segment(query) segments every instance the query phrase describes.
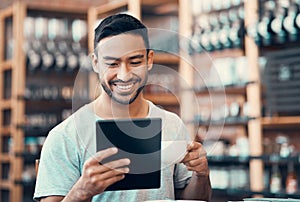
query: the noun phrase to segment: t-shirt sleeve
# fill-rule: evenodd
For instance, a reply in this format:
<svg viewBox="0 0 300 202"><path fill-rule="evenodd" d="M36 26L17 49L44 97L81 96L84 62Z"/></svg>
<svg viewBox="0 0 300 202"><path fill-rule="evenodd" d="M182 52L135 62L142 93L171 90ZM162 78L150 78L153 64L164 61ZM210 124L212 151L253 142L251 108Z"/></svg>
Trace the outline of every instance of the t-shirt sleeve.
<svg viewBox="0 0 300 202"><path fill-rule="evenodd" d="M67 136L57 132L50 132L44 144L41 154L35 191L34 195L34 199L38 201L41 197L52 196L54 195L59 196L65 196L69 191L80 176L80 170L79 166L80 164L78 156L78 149L74 148L77 146Z"/></svg>
<svg viewBox="0 0 300 202"><path fill-rule="evenodd" d="M174 185L175 189L183 189L190 181L192 175L192 171L189 171L187 170L185 165L181 163L180 164L176 164L174 174Z"/></svg>

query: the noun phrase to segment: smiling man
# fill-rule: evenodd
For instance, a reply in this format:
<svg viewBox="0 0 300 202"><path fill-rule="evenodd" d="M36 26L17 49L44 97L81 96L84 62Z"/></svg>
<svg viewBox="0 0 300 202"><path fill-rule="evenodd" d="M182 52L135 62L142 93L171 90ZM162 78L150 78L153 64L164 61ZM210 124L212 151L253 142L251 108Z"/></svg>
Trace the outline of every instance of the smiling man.
<svg viewBox="0 0 300 202"><path fill-rule="evenodd" d="M147 50L142 37L130 34L122 34L115 36L105 38L98 43L96 49L98 52L93 55L94 60L94 70L99 73L100 82L106 94L100 94L103 96L108 96L113 99L116 103L123 104L133 104L139 95L141 99L141 92L147 81L148 71L152 68L153 56L153 50Z"/></svg>
<svg viewBox="0 0 300 202"><path fill-rule="evenodd" d="M149 49L148 30L140 21L130 15L120 14L106 17L95 30L95 38L94 42L95 50L92 56L94 71L98 73L102 88L102 92L96 100L84 106L52 130L51 130L43 147L41 155L34 199L44 201L138 201L172 199L178 198L187 199L210 200L211 190L206 153L199 142L189 141L189 136L183 122L177 115L159 108L149 101L143 98L142 91L147 82L149 72L153 63L154 51ZM131 118L145 118L147 117L158 117L162 119L162 140L185 140L190 142L187 148L187 153L180 163L163 164L161 172L161 187L156 189L146 189L115 191L106 191L107 187L123 179L129 171L130 159L126 158L116 160L102 164L103 160L118 153L117 147L99 151L96 150L96 138L95 124L96 120ZM164 151L162 151L162 159L164 159Z"/></svg>

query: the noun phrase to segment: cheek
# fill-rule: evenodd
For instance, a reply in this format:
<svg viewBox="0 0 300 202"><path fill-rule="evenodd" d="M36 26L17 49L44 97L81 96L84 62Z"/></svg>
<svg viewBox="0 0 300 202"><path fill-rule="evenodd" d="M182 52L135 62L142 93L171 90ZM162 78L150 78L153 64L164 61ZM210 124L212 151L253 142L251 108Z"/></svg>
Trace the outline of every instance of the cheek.
<svg viewBox="0 0 300 202"><path fill-rule="evenodd" d="M143 77L148 73L147 66L142 66L140 67L135 69L134 73L137 75L141 77Z"/></svg>
<svg viewBox="0 0 300 202"><path fill-rule="evenodd" d="M99 75L102 82L108 83L110 80L114 79L114 78L116 74L114 71L110 70L103 70L101 71L100 71Z"/></svg>

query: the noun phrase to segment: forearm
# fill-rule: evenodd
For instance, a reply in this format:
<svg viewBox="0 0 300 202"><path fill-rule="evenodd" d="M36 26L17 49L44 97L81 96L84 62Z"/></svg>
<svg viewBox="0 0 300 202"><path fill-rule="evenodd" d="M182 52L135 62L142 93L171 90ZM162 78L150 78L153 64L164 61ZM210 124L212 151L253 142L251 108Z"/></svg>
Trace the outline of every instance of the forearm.
<svg viewBox="0 0 300 202"><path fill-rule="evenodd" d="M209 177L209 175L200 176L193 173L190 183L182 190L177 194L177 197L180 199L199 200L201 200L210 201L211 197L212 190L211 189L211 185Z"/></svg>
<svg viewBox="0 0 300 202"><path fill-rule="evenodd" d="M73 190L72 188L68 194L62 201L63 202L89 202L91 201L91 197L86 196L86 194L81 192L77 190Z"/></svg>

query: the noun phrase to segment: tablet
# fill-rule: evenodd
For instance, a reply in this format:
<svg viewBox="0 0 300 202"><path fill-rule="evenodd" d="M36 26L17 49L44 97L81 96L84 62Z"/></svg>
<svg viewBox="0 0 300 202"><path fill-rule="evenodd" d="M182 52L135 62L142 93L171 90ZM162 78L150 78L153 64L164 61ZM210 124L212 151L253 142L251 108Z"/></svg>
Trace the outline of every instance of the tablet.
<svg viewBox="0 0 300 202"><path fill-rule="evenodd" d="M101 163L106 163L106 162L123 158L129 158L131 162L129 166L130 172L126 174L124 179L108 187L106 190L107 191L141 189L153 189L160 188L161 170L161 118L145 118L141 119L127 119L105 120L96 121L96 141L97 151L112 147L118 147L118 153L103 160Z"/></svg>

